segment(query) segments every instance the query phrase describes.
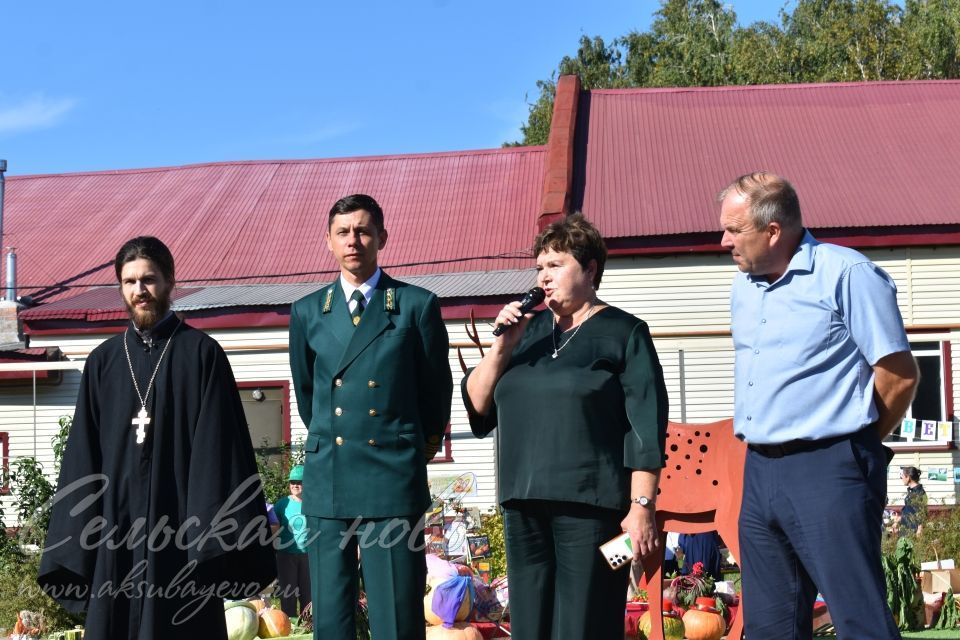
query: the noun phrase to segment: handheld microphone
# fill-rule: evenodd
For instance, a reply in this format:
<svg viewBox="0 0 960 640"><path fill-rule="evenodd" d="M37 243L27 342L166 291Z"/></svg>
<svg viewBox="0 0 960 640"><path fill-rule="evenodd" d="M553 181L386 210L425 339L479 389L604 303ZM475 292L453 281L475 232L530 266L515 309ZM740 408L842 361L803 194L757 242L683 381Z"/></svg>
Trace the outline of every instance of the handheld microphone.
<svg viewBox="0 0 960 640"><path fill-rule="evenodd" d="M519 310L521 314L525 314L529 312L541 303L542 303L545 297L545 293L543 289L539 287L532 287L524 296L521 300L521 305ZM508 325L498 325L493 331L493 336L500 336L512 326Z"/></svg>

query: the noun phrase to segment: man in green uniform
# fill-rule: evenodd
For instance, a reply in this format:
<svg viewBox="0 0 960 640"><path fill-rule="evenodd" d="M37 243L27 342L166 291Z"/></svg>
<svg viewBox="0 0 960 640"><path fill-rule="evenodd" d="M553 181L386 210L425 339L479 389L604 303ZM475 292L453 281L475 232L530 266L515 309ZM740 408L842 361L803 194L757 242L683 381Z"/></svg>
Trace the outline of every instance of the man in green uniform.
<svg viewBox="0 0 960 640"><path fill-rule="evenodd" d="M387 239L382 210L373 198L359 193L339 200L330 211L326 240L342 271L336 282L292 305L290 323L290 359L299 412L309 431L305 449L303 513L308 517L311 539L308 547L316 638L328 640L354 640L354 611L358 593L358 547L361 559L372 633L379 640L414 640L425 637L422 607L426 570L421 520L430 501L425 464L437 453L450 413L452 378L448 358L449 344L437 297L426 290L394 280L379 268L377 258Z"/></svg>

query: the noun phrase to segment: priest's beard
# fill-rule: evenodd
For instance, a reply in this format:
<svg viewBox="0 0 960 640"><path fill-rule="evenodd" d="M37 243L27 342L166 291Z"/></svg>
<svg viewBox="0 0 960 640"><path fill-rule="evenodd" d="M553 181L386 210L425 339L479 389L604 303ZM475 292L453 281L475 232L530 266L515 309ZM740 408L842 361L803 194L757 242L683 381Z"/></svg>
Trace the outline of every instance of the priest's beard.
<svg viewBox="0 0 960 640"><path fill-rule="evenodd" d="M137 296L131 301L125 301L129 315L137 328L142 331L149 331L161 320L165 317L170 307L170 291L168 290L155 297L146 292ZM146 301L147 305L141 308L136 306L140 301Z"/></svg>

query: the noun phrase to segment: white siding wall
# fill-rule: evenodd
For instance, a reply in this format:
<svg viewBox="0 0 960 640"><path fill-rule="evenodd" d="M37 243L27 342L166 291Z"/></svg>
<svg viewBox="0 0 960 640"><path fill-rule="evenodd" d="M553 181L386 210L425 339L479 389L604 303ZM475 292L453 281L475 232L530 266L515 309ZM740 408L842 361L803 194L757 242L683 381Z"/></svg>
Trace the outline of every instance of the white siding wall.
<svg viewBox="0 0 960 640"><path fill-rule="evenodd" d="M671 419L703 423L731 416L733 411L732 346L729 334L729 288L736 269L728 255L678 255L666 257L612 258L608 263L600 293L603 300L644 318L650 326L664 369L671 401ZM898 299L906 324L915 328L925 326L960 325L960 247L873 249L864 252L889 272L898 285ZM35 441L39 459L47 465L52 461L50 446L60 416L72 413L80 374L65 371L63 383L55 387L38 386L36 427L30 386L0 386L0 430L10 432L11 456L32 455ZM467 505L487 506L495 501L495 486L492 436L482 440L473 439L460 398L459 384L462 376L455 349L450 350L450 362L455 384L452 409L453 462L430 465L430 476L449 476L471 471L477 475L479 496L466 500ZM286 329L257 329L248 331L215 331L211 334L225 347L238 381L290 380ZM899 454L891 467L890 503L902 502L903 489L896 475L896 467L910 463L926 471L926 467L960 465L956 453ZM34 337L30 347L59 346L69 358L82 360L106 335ZM960 330L944 330L937 335L951 338L954 407L960 395ZM924 481L933 501L955 504L958 484ZM291 388L291 424L294 443L306 437L297 410L295 396ZM451 342L468 341L463 321L448 322ZM469 367L478 362L480 352L470 347L463 352ZM481 339L489 341L489 319L479 320ZM683 352L684 389L681 395L680 356Z"/></svg>

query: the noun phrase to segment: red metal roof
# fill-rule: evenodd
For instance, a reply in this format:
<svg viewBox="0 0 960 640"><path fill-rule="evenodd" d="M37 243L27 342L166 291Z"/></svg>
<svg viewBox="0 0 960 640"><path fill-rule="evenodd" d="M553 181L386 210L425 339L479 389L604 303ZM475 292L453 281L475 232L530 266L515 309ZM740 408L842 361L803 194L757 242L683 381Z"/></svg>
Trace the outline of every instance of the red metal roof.
<svg viewBox="0 0 960 640"><path fill-rule="evenodd" d="M453 153L297 161L233 162L126 171L9 177L7 181L5 244L18 248L19 295L36 294L45 302L79 292L49 285L114 285L113 256L125 240L138 235L156 235L169 245L176 259L178 281L276 283L325 281L338 269L324 242L328 209L342 196L362 191L375 197L383 208L390 241L381 253L381 264L397 275L523 268L530 267L530 258L523 255L531 243L542 190L544 147L530 147Z"/></svg>
<svg viewBox="0 0 960 640"><path fill-rule="evenodd" d="M960 81L919 81L734 87L619 90L598 90L581 95L574 165L574 205L595 222L607 239L718 231L716 193L739 175L760 169L782 174L796 186L808 228L853 228L960 223Z"/></svg>

